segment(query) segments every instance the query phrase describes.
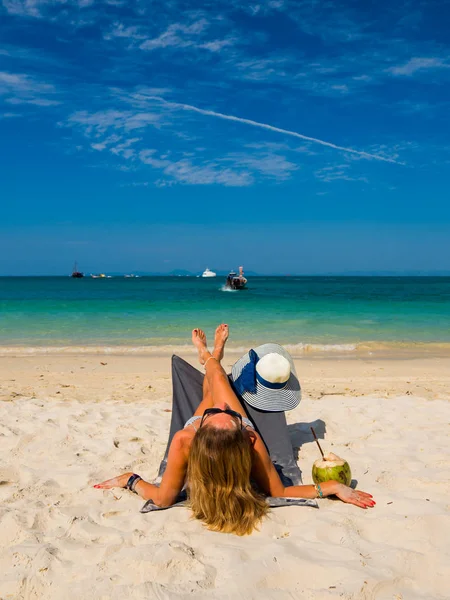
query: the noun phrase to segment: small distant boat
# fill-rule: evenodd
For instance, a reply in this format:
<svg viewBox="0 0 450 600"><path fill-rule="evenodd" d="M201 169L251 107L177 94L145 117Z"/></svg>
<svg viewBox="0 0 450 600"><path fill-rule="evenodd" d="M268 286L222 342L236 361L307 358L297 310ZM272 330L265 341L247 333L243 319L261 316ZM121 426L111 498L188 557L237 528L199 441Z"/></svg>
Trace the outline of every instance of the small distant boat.
<svg viewBox="0 0 450 600"><path fill-rule="evenodd" d="M71 276L73 278L83 278L85 274L79 271L78 272L77 262L75 262Z"/></svg>
<svg viewBox="0 0 450 600"><path fill-rule="evenodd" d="M244 276L243 268L242 265L239 269L239 274L238 274L232 270L227 277L226 282L226 288L234 290L239 290L244 289L247 283L247 279Z"/></svg>
<svg viewBox="0 0 450 600"><path fill-rule="evenodd" d="M202 275L202 277L206 278L215 277L216 277L217 274L209 269L210 268L206 268Z"/></svg>
<svg viewBox="0 0 450 600"><path fill-rule="evenodd" d="M106 275L102 273L97 275L91 274L92 279L93 278L106 278Z"/></svg>

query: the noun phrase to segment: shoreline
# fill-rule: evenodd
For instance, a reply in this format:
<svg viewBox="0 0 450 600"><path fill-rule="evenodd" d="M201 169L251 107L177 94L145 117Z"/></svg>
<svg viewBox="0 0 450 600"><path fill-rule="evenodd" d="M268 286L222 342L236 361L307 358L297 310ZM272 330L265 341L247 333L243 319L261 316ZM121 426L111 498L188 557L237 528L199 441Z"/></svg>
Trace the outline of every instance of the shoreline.
<svg viewBox="0 0 450 600"><path fill-rule="evenodd" d="M279 342L294 358L323 359L337 358L342 359L391 359L450 358L450 343L440 342L391 342L379 341L331 343L322 344L318 343L302 343L296 344ZM52 356L77 355L94 356L98 355L111 356L133 356L166 357L174 354L192 356L196 356L196 351L192 344L142 345L97 343L89 344L57 344L53 345L27 344L0 344L0 357L17 356ZM234 355L238 358L251 348L266 342L250 343L227 344L227 354Z"/></svg>

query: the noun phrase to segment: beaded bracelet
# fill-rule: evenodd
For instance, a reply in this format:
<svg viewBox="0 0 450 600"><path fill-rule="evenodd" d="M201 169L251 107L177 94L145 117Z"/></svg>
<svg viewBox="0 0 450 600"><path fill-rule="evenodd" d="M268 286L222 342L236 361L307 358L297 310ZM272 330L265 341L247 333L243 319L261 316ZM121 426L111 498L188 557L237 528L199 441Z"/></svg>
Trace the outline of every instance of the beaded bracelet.
<svg viewBox="0 0 450 600"><path fill-rule="evenodd" d="M319 483L318 483L316 484L315 485L316 494L316 498L318 497L323 498L323 493L321 487Z"/></svg>

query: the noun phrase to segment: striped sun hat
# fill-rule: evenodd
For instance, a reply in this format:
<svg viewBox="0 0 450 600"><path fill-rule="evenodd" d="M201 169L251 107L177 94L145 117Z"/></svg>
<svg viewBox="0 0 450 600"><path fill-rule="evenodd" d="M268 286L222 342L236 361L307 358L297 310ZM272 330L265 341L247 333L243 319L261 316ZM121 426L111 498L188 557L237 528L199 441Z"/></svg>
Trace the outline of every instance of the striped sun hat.
<svg viewBox="0 0 450 600"><path fill-rule="evenodd" d="M291 410L297 406L301 399L301 387L297 377L293 360L289 353L280 345L272 343L267 343L249 351L233 365L231 375L235 389L249 405L260 410L275 412Z"/></svg>

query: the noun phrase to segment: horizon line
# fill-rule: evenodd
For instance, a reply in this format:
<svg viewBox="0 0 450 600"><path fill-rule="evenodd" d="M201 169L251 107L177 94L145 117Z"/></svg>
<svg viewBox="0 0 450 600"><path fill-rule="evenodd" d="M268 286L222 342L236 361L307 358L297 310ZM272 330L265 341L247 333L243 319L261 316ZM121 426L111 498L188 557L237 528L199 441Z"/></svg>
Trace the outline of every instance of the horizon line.
<svg viewBox="0 0 450 600"><path fill-rule="evenodd" d="M351 272L333 272L311 273L307 274L303 273L263 273L247 272L248 276L253 278L258 277L300 277L304 278L311 277L450 277L450 270L442 270L434 272L430 271L426 272L417 271L405 272L385 271L363 272L359 271ZM183 274L158 272L146 273L139 272L135 277L124 277L129 273L109 272L104 272L111 278L131 278L129 279L148 277L202 278L200 274L196 274L191 272ZM0 274L0 278L21 278L42 277L67 278L72 279L71 274ZM225 275L225 271L224 273L212 278L205 279L219 279ZM81 279L92 279L91 274L83 276Z"/></svg>

